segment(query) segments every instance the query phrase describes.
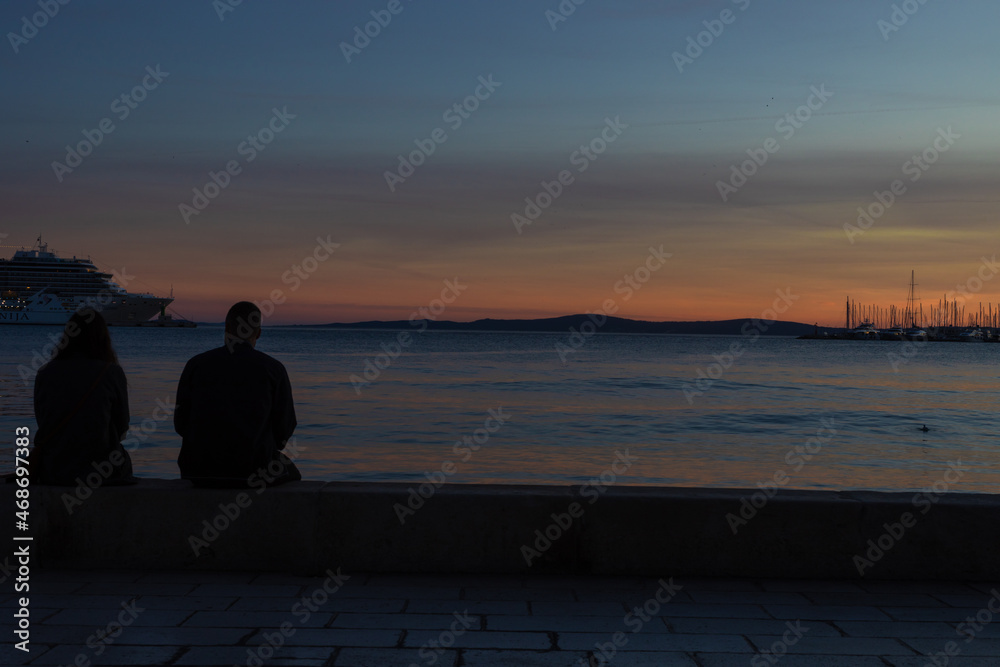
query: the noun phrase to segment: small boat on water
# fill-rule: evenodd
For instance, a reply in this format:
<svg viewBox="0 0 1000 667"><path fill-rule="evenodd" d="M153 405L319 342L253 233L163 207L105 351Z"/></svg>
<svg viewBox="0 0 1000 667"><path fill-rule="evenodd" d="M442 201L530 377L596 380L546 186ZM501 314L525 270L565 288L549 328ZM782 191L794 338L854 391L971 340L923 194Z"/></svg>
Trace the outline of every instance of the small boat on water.
<svg viewBox="0 0 1000 667"><path fill-rule="evenodd" d="M982 330L977 327L972 327L960 333L957 339L961 342L983 342L984 338Z"/></svg>
<svg viewBox="0 0 1000 667"><path fill-rule="evenodd" d="M197 326L195 322L184 319L174 319L170 314L162 313L155 319L141 322L136 324L136 326L145 327L161 327L184 328L194 328Z"/></svg>
<svg viewBox="0 0 1000 667"><path fill-rule="evenodd" d="M879 331L879 336L881 340L905 340L905 332L901 326L895 326Z"/></svg>
<svg viewBox="0 0 1000 667"><path fill-rule="evenodd" d="M861 340L879 340L880 338L879 332L871 322L864 322L849 332L850 338Z"/></svg>

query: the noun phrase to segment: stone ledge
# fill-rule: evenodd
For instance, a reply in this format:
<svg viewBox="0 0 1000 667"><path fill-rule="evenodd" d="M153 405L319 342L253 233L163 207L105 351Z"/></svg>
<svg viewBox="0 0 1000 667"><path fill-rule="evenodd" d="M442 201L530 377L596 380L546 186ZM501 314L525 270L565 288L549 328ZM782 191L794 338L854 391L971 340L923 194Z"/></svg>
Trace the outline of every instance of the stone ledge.
<svg viewBox="0 0 1000 667"><path fill-rule="evenodd" d="M859 579L855 556L872 559L863 578L906 579L1000 580L1000 536L991 528L1000 514L1000 495L946 493L924 513L913 503L914 493L842 492L782 489L733 533L728 515L739 516L742 499L761 492L757 489L612 487L591 504L578 486L444 485L401 525L394 506L405 506L413 483L299 482L263 491L226 489L195 489L182 480L145 479L137 486L99 489L68 513L63 498L72 488L33 486L31 511L34 563L49 568L221 569L322 574L328 567L370 572L604 574ZM908 511L915 521L896 538L884 526L898 524ZM522 552L522 545L538 550L529 567ZM8 484L2 493L12 508L15 485ZM549 546L537 536L547 530L556 537ZM572 502L580 504L576 519L568 515ZM215 521L222 530L205 527Z"/></svg>

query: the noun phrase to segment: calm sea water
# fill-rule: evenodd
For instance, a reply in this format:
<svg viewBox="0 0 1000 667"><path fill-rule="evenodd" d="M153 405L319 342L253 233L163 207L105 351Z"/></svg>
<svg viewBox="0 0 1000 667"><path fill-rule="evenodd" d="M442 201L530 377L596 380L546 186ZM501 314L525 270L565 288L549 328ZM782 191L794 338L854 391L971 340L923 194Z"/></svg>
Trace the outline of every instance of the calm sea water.
<svg viewBox="0 0 1000 667"><path fill-rule="evenodd" d="M586 482L609 468L621 450L636 460L618 484L747 487L787 474L786 488L908 490L928 487L941 480L951 461L968 468L952 490L1000 492L1000 420L996 412L1000 344L927 344L894 370L889 354L902 352L903 343L696 336L597 335L562 361L555 347L566 334L414 333L412 344L358 394L349 380L396 338L396 332L351 332L298 328L265 330L258 348L284 362L291 378L299 424L296 435L302 474L311 479L420 481L450 460L456 468L449 482L553 484ZM182 368L189 356L221 344L221 329L203 326L194 330L114 328L111 334L129 381L132 425L145 439L132 454L138 476L177 478L176 458L180 443L169 419L156 421L158 402L171 403ZM14 426L32 425L31 388L18 373L59 327L0 327L0 428L12 442ZM508 418L475 452L454 445L464 437L483 440L490 409ZM746 351L725 370L713 365L737 341ZM687 401L682 388L695 386L699 371L719 379L700 383L704 392Z"/></svg>

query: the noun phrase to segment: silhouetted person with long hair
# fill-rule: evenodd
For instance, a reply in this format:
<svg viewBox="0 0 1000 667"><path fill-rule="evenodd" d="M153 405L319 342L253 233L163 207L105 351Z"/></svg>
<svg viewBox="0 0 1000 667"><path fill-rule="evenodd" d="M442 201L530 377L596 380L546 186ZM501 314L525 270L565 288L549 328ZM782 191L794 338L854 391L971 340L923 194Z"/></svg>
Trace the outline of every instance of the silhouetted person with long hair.
<svg viewBox="0 0 1000 667"><path fill-rule="evenodd" d="M116 356L104 318L96 310L85 308L73 314L67 323L54 356L37 372L34 385L34 409L38 427L30 465L31 477L36 483L74 486L80 484L89 486L131 484L137 482L133 476L131 459L121 443L129 427L129 410L126 378Z"/></svg>
<svg viewBox="0 0 1000 667"><path fill-rule="evenodd" d="M290 384L286 370L280 362L255 348L261 333L261 311L252 302L240 302L231 307L226 317L223 346L197 355L187 362L178 385L174 418L175 431L182 436L182 446L178 459L181 476L200 486L246 487L270 486L301 479L301 475L291 460L282 452L294 430L296 423Z"/></svg>

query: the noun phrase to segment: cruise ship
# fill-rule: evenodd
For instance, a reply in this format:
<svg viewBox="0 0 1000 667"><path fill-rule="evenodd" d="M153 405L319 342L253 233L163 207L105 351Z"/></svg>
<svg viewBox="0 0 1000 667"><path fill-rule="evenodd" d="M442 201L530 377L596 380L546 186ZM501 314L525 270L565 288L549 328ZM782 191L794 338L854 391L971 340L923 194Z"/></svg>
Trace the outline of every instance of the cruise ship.
<svg viewBox="0 0 1000 667"><path fill-rule="evenodd" d="M165 307L173 301L172 297L157 297L151 294L131 293L115 282L112 274L100 271L90 259L59 257L44 244L40 236L31 250L17 250L11 259L0 259L0 324L65 324L74 311L82 306L90 306L100 311L109 325L142 325L154 315L165 317Z"/></svg>

